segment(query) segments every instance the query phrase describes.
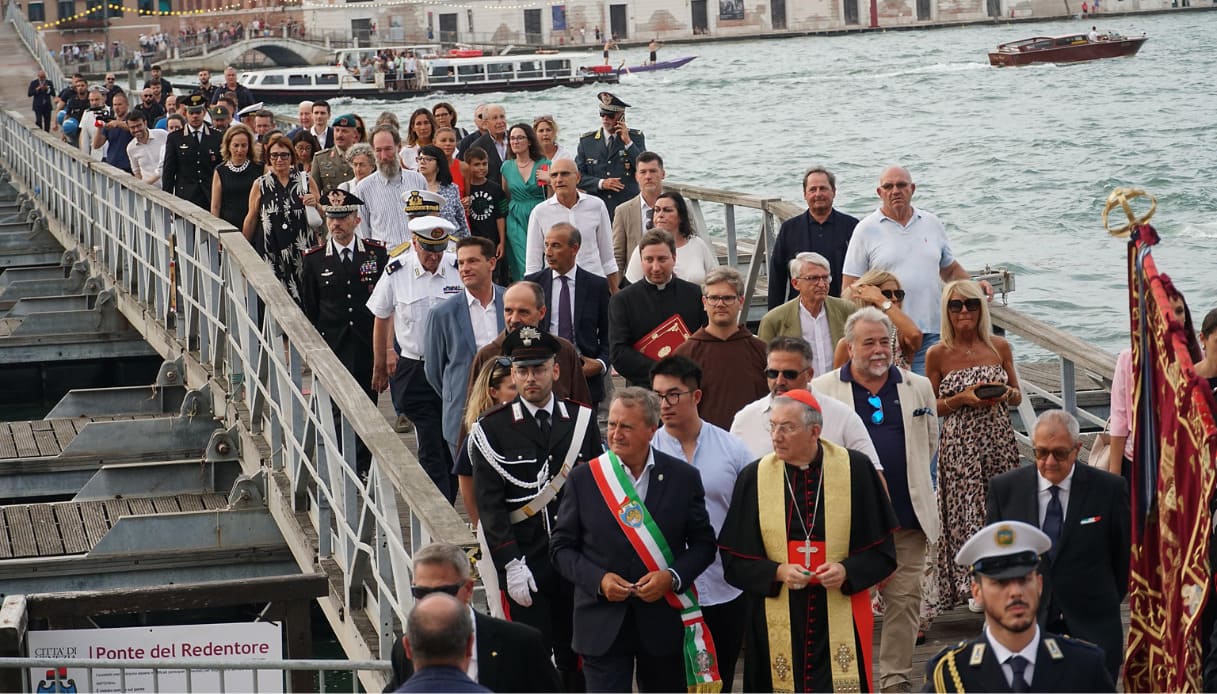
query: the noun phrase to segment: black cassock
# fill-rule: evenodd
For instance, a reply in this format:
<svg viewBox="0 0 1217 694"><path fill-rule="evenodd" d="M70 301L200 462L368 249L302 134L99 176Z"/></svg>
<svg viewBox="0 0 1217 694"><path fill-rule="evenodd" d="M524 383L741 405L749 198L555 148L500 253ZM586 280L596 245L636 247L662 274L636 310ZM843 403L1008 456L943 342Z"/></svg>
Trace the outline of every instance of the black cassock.
<svg viewBox="0 0 1217 694"><path fill-rule="evenodd" d="M757 486L759 460L744 467L736 481L731 504L719 540L727 582L743 590L748 597L752 615L745 634L744 692L772 692L764 598L778 596L781 585L774 580L779 563L767 559L760 530ZM889 576L897 565L893 536L898 523L871 461L864 455L850 449L852 512L848 557L842 561L847 577L841 589L846 596L865 590ZM805 590L789 591L796 692L832 692L828 643L826 594L823 588L812 583ZM819 457L803 470L788 464L785 468L790 485L786 493L788 540L801 542L806 538L798 513L811 530L811 542L824 542L824 500L811 523L822 467L822 449ZM860 667L861 687L867 689L867 674Z"/></svg>

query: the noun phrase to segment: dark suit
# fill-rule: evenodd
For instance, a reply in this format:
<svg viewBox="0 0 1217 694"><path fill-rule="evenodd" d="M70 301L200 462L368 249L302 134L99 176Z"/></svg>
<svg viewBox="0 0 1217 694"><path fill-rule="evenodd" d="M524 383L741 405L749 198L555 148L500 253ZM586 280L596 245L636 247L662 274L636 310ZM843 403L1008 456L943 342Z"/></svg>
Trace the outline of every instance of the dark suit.
<svg viewBox="0 0 1217 694"><path fill-rule="evenodd" d="M30 82L27 95L32 98L32 108L36 118L36 125L49 133L51 125L52 97L56 94L53 85L48 81L42 81L35 79Z"/></svg>
<svg viewBox="0 0 1217 694"><path fill-rule="evenodd" d="M770 258L770 269L768 289L768 309L773 309L798 296L790 283L788 264L799 252L812 251L820 254L828 260L831 270L829 294L835 298L841 295L841 274L846 252L858 219L834 209L822 225L810 216L810 212L805 212L783 222L778 232Z"/></svg>
<svg viewBox="0 0 1217 694"><path fill-rule="evenodd" d="M1030 692L1116 692L1114 683L1104 666L1104 656L1099 648L1087 642L1057 635L1041 630L1041 640L1037 650L1034 670L1029 688ZM983 636L944 649L927 662L925 692L1008 692L1012 690L988 640ZM953 658L959 680L955 679L949 666ZM1048 646L1055 643L1055 650Z"/></svg>
<svg viewBox="0 0 1217 694"><path fill-rule="evenodd" d="M579 188L587 193L602 198L612 218L618 205L638 195L640 190L635 178L637 156L645 151L645 137L641 131L629 129L631 143L627 148L618 137L605 138L602 127L583 134L579 141L575 160L580 174ZM619 178L624 186L620 191L601 190L600 183L604 178Z"/></svg>
<svg viewBox="0 0 1217 694"><path fill-rule="evenodd" d="M543 435L535 419L518 396L513 402L491 409L479 421L480 436L471 436L469 449L479 514L487 546L499 576L499 584L506 588L506 564L517 559L524 559L538 587L530 607L519 606L504 590L502 598L509 619L526 623L538 628L554 651L557 667L563 674L576 672L576 659L570 645L572 587L555 570L550 561L550 529L556 521L557 510L565 488L541 510L517 523L511 522L510 513L525 506L541 490L516 484L534 482L540 477L549 480L557 473L572 448L578 451L575 461L585 461L602 454L600 435L593 412L582 440L574 440L576 420L581 405L569 400L554 401L548 440ZM491 449L489 457L483 446ZM541 475L547 465L548 475Z"/></svg>
<svg viewBox="0 0 1217 694"><path fill-rule="evenodd" d="M508 622L474 611L475 642L477 663L477 682L492 691L502 694L521 692L561 692L560 682L539 631L525 624ZM393 646L390 659L393 665L393 675L385 691L391 692L395 690L414 673L413 663L407 656L401 639L397 639Z"/></svg>
<svg viewBox="0 0 1217 694"><path fill-rule="evenodd" d="M607 367L610 363L610 355L608 335L608 305L610 297L607 280L603 277L576 267L574 286L573 320L574 342L581 356L601 360ZM544 289L548 322L557 309L557 298L553 294L553 269L546 268L524 278L540 285ZM593 406L605 398L604 373L587 380Z"/></svg>
<svg viewBox="0 0 1217 694"><path fill-rule="evenodd" d="M1106 654L1106 663L1113 679L1118 675L1123 656L1123 634L1120 605L1127 591L1130 549L1130 508L1127 484L1121 477L1075 462L1059 545L1054 559L1044 558L1039 569L1045 582L1037 621L1045 628L1062 631L1100 646ZM1037 469L1031 464L990 479L987 503L987 523L1014 519L1040 528ZM1055 624L1062 617L1064 625Z"/></svg>
<svg viewBox="0 0 1217 694"><path fill-rule="evenodd" d="M575 585L573 648L584 656L588 691L629 691L634 656L641 656L637 667L640 691L683 691L684 679L682 652L684 629L679 611L663 599L648 604L635 596L621 602L609 602L600 593L601 580L609 571L634 584L649 571L604 500L588 465L582 465L571 473L551 539L551 556L558 571ZM653 450L654 461L644 502L649 513L667 541L674 558L671 567L680 578L682 588L691 587L696 578L714 561L717 541L706 510L704 489L697 469L672 456ZM603 658L611 668L624 673L624 681L602 680L598 661Z"/></svg>
<svg viewBox="0 0 1217 694"><path fill-rule="evenodd" d="M162 189L197 205L205 210L210 210L211 185L216 165L220 162L221 134L206 124L199 129L204 133L201 142L186 128L168 135L165 146L161 183Z"/></svg>
<svg viewBox="0 0 1217 694"><path fill-rule="evenodd" d="M394 691L401 692L420 692L467 693L490 692L491 690L473 681L460 669L450 666L432 666L419 671Z"/></svg>

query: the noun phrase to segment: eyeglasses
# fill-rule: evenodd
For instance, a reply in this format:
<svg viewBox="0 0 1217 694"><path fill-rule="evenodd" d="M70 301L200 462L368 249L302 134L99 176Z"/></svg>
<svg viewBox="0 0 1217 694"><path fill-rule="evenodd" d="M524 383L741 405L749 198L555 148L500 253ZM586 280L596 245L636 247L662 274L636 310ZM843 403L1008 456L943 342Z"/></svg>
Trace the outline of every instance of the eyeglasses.
<svg viewBox="0 0 1217 694"><path fill-rule="evenodd" d="M463 585L459 583L457 584L429 587L412 585L410 589L412 595L415 600L420 600L431 594L438 593L444 593L456 597Z"/></svg>
<svg viewBox="0 0 1217 694"><path fill-rule="evenodd" d="M826 275L802 276L796 278L800 280L815 284L829 284L831 281L831 275L825 274Z"/></svg>
<svg viewBox="0 0 1217 694"><path fill-rule="evenodd" d="M524 141L528 140L527 136L510 136L508 139L513 142Z"/></svg>
<svg viewBox="0 0 1217 694"><path fill-rule="evenodd" d="M735 295L705 295L703 298L707 304L716 305L724 305L732 303L739 298Z"/></svg>
<svg viewBox="0 0 1217 694"><path fill-rule="evenodd" d="M680 403L680 398L693 392L692 390L687 390L685 391L673 391L666 393L661 393L655 392L655 395L663 402L670 406L675 406Z"/></svg>
<svg viewBox="0 0 1217 694"><path fill-rule="evenodd" d="M882 401L877 395L870 395L867 400L868 404L876 410L871 415L870 419L873 424L882 424L884 420L884 415Z"/></svg>
<svg viewBox="0 0 1217 694"><path fill-rule="evenodd" d="M780 376L787 380L794 380L807 371L807 369L798 370L788 369L781 370L775 369L767 369L763 372L767 379L776 379Z"/></svg>
<svg viewBox="0 0 1217 694"><path fill-rule="evenodd" d="M796 424L788 422L780 423L775 423L771 421L767 423L767 430L772 434L779 434L785 436L791 435L806 428Z"/></svg>
<svg viewBox="0 0 1217 694"><path fill-rule="evenodd" d="M906 295L905 289L896 289L894 290L880 290L882 295L886 298L895 301L903 301Z"/></svg>
<svg viewBox="0 0 1217 694"><path fill-rule="evenodd" d="M1049 449L1036 447L1033 451L1036 460L1045 460L1051 455L1056 461L1061 462L1067 461L1073 452L1073 448Z"/></svg>
<svg viewBox="0 0 1217 694"><path fill-rule="evenodd" d="M286 152L272 152L267 156L272 159L290 159L293 154Z"/></svg>
<svg viewBox="0 0 1217 694"><path fill-rule="evenodd" d="M421 164L425 162L428 163L434 163L437 161L436 158L429 156L416 156L416 162Z"/></svg>
<svg viewBox="0 0 1217 694"><path fill-rule="evenodd" d="M906 189L912 185L911 183L902 181L894 183L890 182L881 184L880 188L886 191L889 191L894 188L902 190Z"/></svg>
<svg viewBox="0 0 1217 694"><path fill-rule="evenodd" d="M947 302L947 308L950 313L959 313L965 308L970 312L975 313L979 311L981 307L981 300L976 298L969 298L965 300L952 299Z"/></svg>

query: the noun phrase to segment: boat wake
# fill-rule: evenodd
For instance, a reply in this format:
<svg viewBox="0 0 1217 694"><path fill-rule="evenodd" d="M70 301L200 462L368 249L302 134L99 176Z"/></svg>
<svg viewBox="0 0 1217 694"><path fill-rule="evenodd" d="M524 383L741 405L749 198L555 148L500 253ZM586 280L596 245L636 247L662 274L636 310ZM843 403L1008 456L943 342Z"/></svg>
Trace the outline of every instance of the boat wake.
<svg viewBox="0 0 1217 694"><path fill-rule="evenodd" d="M953 63L939 63L889 72L867 73L866 76L872 79L889 79L895 77L914 75L937 74L946 74L988 69L988 64L979 62L957 62Z"/></svg>

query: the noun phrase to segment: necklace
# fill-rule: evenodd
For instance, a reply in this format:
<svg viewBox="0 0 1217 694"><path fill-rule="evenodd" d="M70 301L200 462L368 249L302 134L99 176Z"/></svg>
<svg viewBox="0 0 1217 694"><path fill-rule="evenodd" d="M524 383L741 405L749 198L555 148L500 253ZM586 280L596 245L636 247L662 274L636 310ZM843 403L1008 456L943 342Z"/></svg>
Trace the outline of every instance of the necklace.
<svg viewBox="0 0 1217 694"><path fill-rule="evenodd" d="M801 547L797 548L797 552L803 556L803 565L806 570L811 568L811 555L817 552L817 548L812 547L810 539L810 531L801 513L798 513L798 518L805 537ZM823 484L823 469L821 472L817 484L817 489L813 507L812 520L813 527L818 511ZM788 471L784 466L784 478L791 495L791 500L797 514L799 508L792 485L789 478Z"/></svg>
<svg viewBox="0 0 1217 694"><path fill-rule="evenodd" d="M247 159L244 163L238 166L234 166L230 161L226 162L227 168L234 173L240 173L247 169L250 165L251 159Z"/></svg>

